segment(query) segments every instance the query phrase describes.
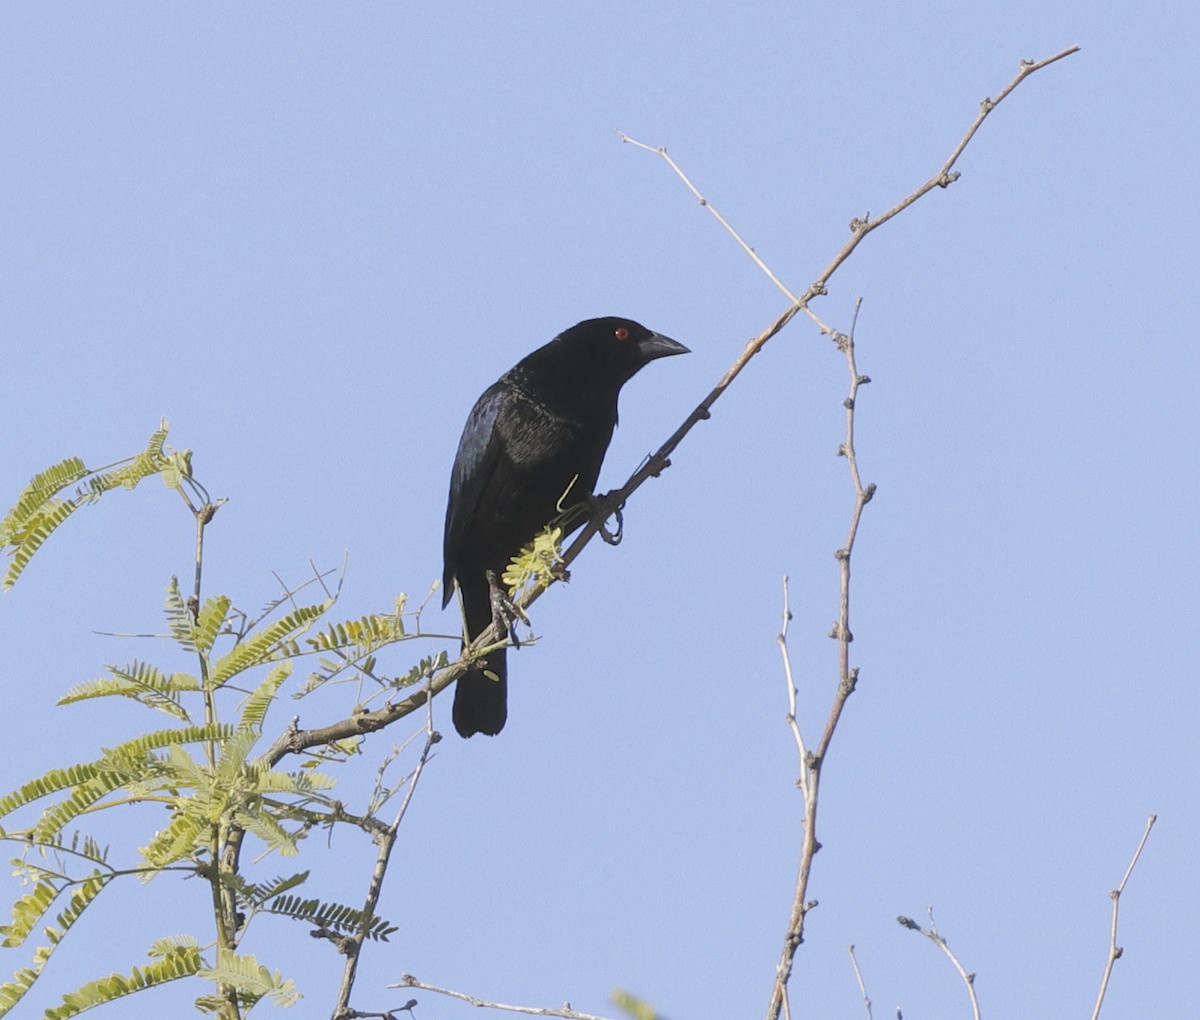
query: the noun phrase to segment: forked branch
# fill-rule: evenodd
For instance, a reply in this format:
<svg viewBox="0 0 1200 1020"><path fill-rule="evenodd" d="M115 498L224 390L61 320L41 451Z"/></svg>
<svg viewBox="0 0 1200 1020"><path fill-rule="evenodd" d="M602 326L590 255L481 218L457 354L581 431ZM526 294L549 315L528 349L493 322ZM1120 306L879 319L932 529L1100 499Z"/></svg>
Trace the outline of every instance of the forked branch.
<svg viewBox="0 0 1200 1020"><path fill-rule="evenodd" d="M932 909L930 909L930 928L926 929L910 918L901 916L896 920L904 927L922 934L940 948L949 959L963 981L970 998L973 1020L981 1020L980 1008L975 989L975 974L967 971L949 946L946 940L937 930L932 918Z"/></svg>
<svg viewBox="0 0 1200 1020"><path fill-rule="evenodd" d="M1092 1015L1092 1020L1098 1020L1115 962L1123 955L1123 949L1117 943L1119 901L1147 842L1151 831L1158 817L1153 814L1148 817L1142 836L1130 862L1118 886L1110 892L1112 907L1109 949L1100 987Z"/></svg>
<svg viewBox="0 0 1200 1020"><path fill-rule="evenodd" d="M1077 45L1040 61L1022 61L1016 76L993 98L984 99L976 117L937 173L880 216L853 218L850 238L804 293L797 297L701 192L664 147L654 147L622 133L622 141L658 155L792 304L767 329L749 343L709 395L692 413L682 426L621 489L609 495L613 506L621 506L639 485L668 466L670 455L694 425L710 416L712 406L755 354L802 310L824 334L831 337L845 355L850 375L850 392L846 399L846 437L839 452L847 458L856 497L846 542L837 554L840 565L841 610L830 635L839 641L839 685L820 742L812 749L806 746L797 720L796 693L786 645L789 610L786 577L784 583L784 623L777 639L783 658L789 700L788 721L800 755L800 786L805 800L805 829L791 915L776 973L767 1018L777 1020L781 1012L789 1016L787 993L794 955L803 938L804 920L816 901L807 901L807 887L813 857L819 846L815 831L821 769L847 698L857 683L857 672L849 663L850 566L853 548L863 510L874 494L874 485L862 486L854 446L854 415L859 387L871 380L857 371L852 330L845 335L823 322L809 307L811 300L826 293L828 281L867 235L905 210L935 188L946 188L960 176L953 168L985 119L1019 84L1035 72L1078 51ZM573 558L597 528L594 520L568 551L568 558ZM968 984L978 1016L973 988Z"/></svg>

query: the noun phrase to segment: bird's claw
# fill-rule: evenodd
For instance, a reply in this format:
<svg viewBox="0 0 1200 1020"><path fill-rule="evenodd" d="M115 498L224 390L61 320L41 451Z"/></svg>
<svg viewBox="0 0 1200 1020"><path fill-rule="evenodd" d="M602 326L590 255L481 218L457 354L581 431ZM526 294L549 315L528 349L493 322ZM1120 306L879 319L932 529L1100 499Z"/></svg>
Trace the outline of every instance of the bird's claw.
<svg viewBox="0 0 1200 1020"><path fill-rule="evenodd" d="M489 595L493 624L498 634L506 634L516 648L520 648L520 642L513 625L518 621L529 624L529 619L523 610L513 602L504 588L498 581L495 571L490 570L486 572L489 588Z"/></svg>
<svg viewBox="0 0 1200 1020"><path fill-rule="evenodd" d="M599 533L604 542L612 546L618 545L622 539L623 535L623 521L622 506L617 506L613 511L611 516L616 519L616 527L615 531L610 532L607 527L607 519L601 521L599 528Z"/></svg>
<svg viewBox="0 0 1200 1020"><path fill-rule="evenodd" d="M614 546L619 544L623 536L623 513L624 503L615 501L615 491L607 493L604 497L588 496L590 515L599 517L598 532L605 543ZM616 531L608 531L607 522L610 517L615 518L616 522Z"/></svg>

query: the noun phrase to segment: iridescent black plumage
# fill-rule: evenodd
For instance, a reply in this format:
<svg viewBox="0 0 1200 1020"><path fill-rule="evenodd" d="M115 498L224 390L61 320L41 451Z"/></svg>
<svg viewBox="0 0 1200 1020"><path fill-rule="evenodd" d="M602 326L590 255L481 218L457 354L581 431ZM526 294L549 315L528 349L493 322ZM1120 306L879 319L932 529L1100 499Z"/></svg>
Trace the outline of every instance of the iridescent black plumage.
<svg viewBox="0 0 1200 1020"><path fill-rule="evenodd" d="M493 615L487 571L499 578L512 558L555 517L566 493L566 506L592 495L616 422L619 389L642 367L656 358L688 352L685 347L628 319L608 317L582 321L524 359L481 395L467 419L453 468L445 524L444 553L444 604L448 604L456 580L462 597L467 637L472 640L490 625ZM457 683L453 711L454 726L462 736L499 733L506 720L507 675L505 650L500 649L465 674Z"/></svg>

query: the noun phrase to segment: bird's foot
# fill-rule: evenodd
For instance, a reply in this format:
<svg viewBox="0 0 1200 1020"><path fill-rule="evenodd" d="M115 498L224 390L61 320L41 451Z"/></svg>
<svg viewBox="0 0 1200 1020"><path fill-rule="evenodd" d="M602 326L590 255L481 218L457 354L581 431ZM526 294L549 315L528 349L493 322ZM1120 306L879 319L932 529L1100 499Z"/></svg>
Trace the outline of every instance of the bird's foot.
<svg viewBox="0 0 1200 1020"><path fill-rule="evenodd" d="M615 490L601 497L588 496L589 512L591 516L600 517L598 532L605 543L614 546L619 544L623 536L623 513L624 503L615 501ZM610 531L608 527L608 518L614 518L616 525L615 530Z"/></svg>
<svg viewBox="0 0 1200 1020"><path fill-rule="evenodd" d="M487 570L486 575L489 587L489 595L493 625L499 634L507 634L514 647L519 648L520 643L513 625L518 621L529 624L529 619L522 609L512 601L503 585L499 582L495 571Z"/></svg>

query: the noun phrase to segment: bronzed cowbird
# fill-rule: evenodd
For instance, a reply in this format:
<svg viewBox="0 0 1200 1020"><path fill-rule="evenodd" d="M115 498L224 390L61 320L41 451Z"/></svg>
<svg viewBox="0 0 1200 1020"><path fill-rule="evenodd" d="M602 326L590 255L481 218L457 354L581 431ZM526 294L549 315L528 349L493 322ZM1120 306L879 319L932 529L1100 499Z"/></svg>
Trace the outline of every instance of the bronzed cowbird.
<svg viewBox="0 0 1200 1020"><path fill-rule="evenodd" d="M509 561L564 509L591 496L617 420L618 395L622 385L651 360L688 351L686 347L627 318L603 317L578 323L523 359L482 394L467 419L452 471L444 534L444 606L449 603L456 580L461 594L468 642L492 624L495 612L493 591ZM477 661L457 682L452 714L456 731L465 738L479 732L494 736L503 728L507 715L506 655L502 648Z"/></svg>

